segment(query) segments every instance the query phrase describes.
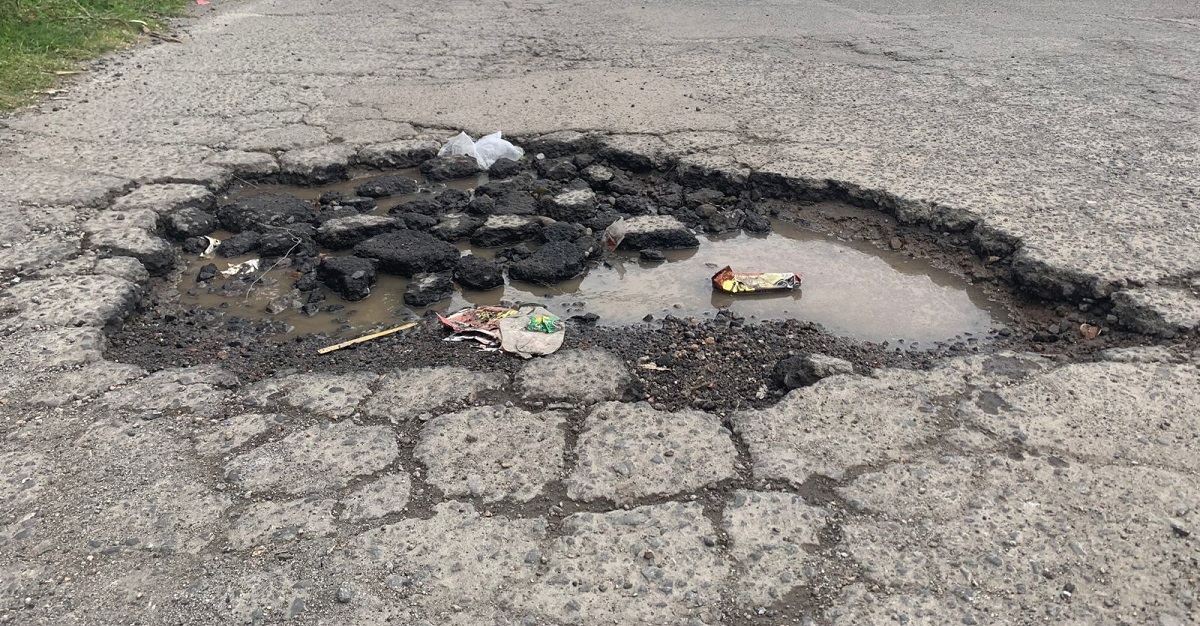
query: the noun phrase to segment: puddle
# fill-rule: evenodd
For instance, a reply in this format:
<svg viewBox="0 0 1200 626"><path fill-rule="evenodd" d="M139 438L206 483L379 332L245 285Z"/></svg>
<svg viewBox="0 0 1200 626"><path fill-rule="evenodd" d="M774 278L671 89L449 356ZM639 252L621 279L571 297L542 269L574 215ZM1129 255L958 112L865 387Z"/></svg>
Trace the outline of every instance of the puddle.
<svg viewBox="0 0 1200 626"><path fill-rule="evenodd" d="M983 336L1006 318L1000 307L956 276L900 254L883 254L869 244L857 247L800 228L788 222L772 220L773 232L766 236L741 235L702 239L699 250L669 252L667 262L640 263L635 255L624 255L624 263L612 262L613 267L590 270L568 297L585 301L585 308L600 315L602 323L630 323L647 314L711 314L725 306L749 319L799 319L819 323L833 333L867 341L899 340L927 343L963 336ZM727 263L736 271L800 272L805 276L800 290L765 294L733 295L711 289L710 276Z"/></svg>
<svg viewBox="0 0 1200 626"><path fill-rule="evenodd" d="M644 262L634 253L612 253L603 264L593 264L582 277L548 288L512 281L500 288L484 292L462 290L429 308L448 312L465 306L537 301L561 316L598 313L602 326L642 323L645 315L711 317L724 306L751 320L799 319L819 323L835 334L866 341L902 341L911 345L983 337L1008 320L1001 307L961 278L900 253L880 250L868 244L848 244L776 219L773 233L762 237L747 234L702 238L699 250L667 251L667 261ZM308 316L293 308L270 317L265 311L268 302L288 293L296 277L290 268L277 268L266 273L250 294L222 295L219 278L210 289L197 289L193 279L199 266L210 261L220 268L255 257L199 259L189 257L191 265L185 270L178 286L185 302L221 308L241 317L269 317L292 326L291 333L319 333L346 336L389 325L425 312L405 306L402 297L409 279L381 274L368 299L347 303L327 289L322 306L342 309ZM736 296L712 290L710 276L727 263L737 271L798 271L804 275L803 288L791 292ZM261 186L248 192L284 192L313 200L327 190L351 192L364 178L317 188ZM385 214L392 205L445 188L441 185L420 194L381 199L377 213ZM462 241L459 248L488 258L493 250L474 249ZM483 180L452 181L454 188L473 188ZM419 177L414 171L401 171L408 176Z"/></svg>

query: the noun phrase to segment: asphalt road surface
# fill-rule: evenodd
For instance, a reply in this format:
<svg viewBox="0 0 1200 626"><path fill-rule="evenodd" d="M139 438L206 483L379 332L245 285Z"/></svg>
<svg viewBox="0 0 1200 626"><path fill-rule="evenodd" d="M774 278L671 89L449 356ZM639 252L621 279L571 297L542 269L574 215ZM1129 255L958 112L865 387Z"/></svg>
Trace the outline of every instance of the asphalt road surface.
<svg viewBox="0 0 1200 626"><path fill-rule="evenodd" d="M538 2L212 1L173 34L98 63L60 94L0 121L0 566L0 623L35 624L1123 624L1179 625L1197 622L1200 399L1196 328L1200 321L1200 8L1189 2L853 1ZM1063 304L1114 304L1114 326L1145 334L1144 344L1080 362L1014 352L944 360L931 369L836 376L788 395L775 406L723 415L621 402L632 364L604 355L565 352L529 364L514 377L450 366L349 373L293 372L246 382L215 365L147 370L105 359L106 337L133 310L172 250L157 234L157 215L203 203L238 179L278 172L298 174L449 137L460 129L518 137L573 130L654 164L840 191L934 230L967 233L975 253L1005 258L1020 291Z"/></svg>

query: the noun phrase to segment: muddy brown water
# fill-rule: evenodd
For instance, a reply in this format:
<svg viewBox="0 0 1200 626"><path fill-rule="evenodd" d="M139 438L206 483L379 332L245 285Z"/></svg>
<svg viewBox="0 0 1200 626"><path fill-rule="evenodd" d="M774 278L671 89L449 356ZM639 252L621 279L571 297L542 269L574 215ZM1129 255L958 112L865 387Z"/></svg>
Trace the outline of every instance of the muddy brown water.
<svg viewBox="0 0 1200 626"><path fill-rule="evenodd" d="M642 323L648 314L658 319L665 315L711 317L724 306L752 321L794 318L818 323L834 334L865 341L887 341L921 345L972 337L983 338L1009 321L1003 307L958 276L900 252L886 251L864 242L846 242L779 220L772 220L773 232L762 237L743 233L702 238L699 249L666 251L666 261L645 262L635 253L618 252L593 265L578 278L548 288L509 280L506 286L485 292L458 289L453 296L428 308L441 312L453 311L463 307L537 301L562 316L596 313L602 325L617 326ZM213 261L220 269L255 257L193 259L177 285L185 302L224 309L245 318L272 318L291 326L289 334L323 333L333 336L351 336L420 315L426 310L407 307L402 298L409 279L381 274L368 299L348 303L326 289L324 306L337 305L345 308L309 317L295 309L269 316L266 304L288 293L295 278L290 267L270 269L248 295L223 296L219 289L197 289L193 278L200 265ZM790 292L736 296L711 289L710 276L727 263L737 271L797 271L804 275L803 288ZM327 190L351 192L369 176L317 188L265 186L239 192L282 192L313 200ZM446 186L426 184L420 194L381 199L378 213L406 200L439 191ZM463 241L459 248L488 258L496 251L472 248ZM482 178L451 182L456 188L474 188ZM419 179L415 171L400 172Z"/></svg>

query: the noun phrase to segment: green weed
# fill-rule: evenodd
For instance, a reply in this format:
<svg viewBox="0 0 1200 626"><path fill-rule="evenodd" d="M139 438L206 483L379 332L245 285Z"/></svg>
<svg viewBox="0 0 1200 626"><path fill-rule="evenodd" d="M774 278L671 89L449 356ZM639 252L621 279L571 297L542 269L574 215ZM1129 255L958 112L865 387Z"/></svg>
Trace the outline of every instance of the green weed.
<svg viewBox="0 0 1200 626"><path fill-rule="evenodd" d="M0 0L0 110L12 109L28 102L61 78L74 72L80 62L127 45L143 34L160 29L162 18L177 14L189 0Z"/></svg>

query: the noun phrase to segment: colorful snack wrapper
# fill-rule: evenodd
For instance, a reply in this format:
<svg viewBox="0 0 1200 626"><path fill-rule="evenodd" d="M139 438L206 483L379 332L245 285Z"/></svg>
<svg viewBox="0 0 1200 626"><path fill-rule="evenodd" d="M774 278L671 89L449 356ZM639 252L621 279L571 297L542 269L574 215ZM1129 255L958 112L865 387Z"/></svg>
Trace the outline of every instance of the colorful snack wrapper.
<svg viewBox="0 0 1200 626"><path fill-rule="evenodd" d="M793 290L801 286L802 277L801 273L735 273L730 266L726 266L715 274L712 278L713 288L719 290L735 294Z"/></svg>

